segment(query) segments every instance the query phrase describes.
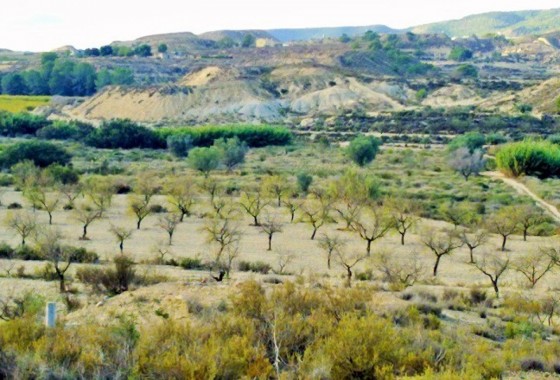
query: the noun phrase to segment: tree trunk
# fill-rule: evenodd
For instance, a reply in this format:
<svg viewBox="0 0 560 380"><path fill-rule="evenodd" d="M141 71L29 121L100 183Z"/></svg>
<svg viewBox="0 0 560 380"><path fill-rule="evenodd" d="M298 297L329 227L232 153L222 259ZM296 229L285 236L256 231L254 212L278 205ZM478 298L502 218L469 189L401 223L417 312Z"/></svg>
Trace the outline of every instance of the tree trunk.
<svg viewBox="0 0 560 380"><path fill-rule="evenodd" d="M492 279L491 280L496 296L496 298L499 298L499 293L498 282L498 278L494 279L496 280Z"/></svg>
<svg viewBox="0 0 560 380"><path fill-rule="evenodd" d="M181 210L180 220L181 224L184 220L184 216L186 215L185 211Z"/></svg>
<svg viewBox="0 0 560 380"><path fill-rule="evenodd" d="M260 226L260 225L258 221L258 215L253 215L254 222L253 225L256 226Z"/></svg>
<svg viewBox="0 0 560 380"><path fill-rule="evenodd" d="M142 219L139 218L137 222L137 230L140 230L141 226Z"/></svg>
<svg viewBox="0 0 560 380"><path fill-rule="evenodd" d="M368 239L367 242L367 256L370 257L371 253L371 245L373 240Z"/></svg>
<svg viewBox="0 0 560 380"><path fill-rule="evenodd" d="M121 240L119 246L121 254L123 253L123 250L124 246L123 248L124 244L124 241Z"/></svg>
<svg viewBox="0 0 560 380"><path fill-rule="evenodd" d="M502 235L503 239L501 249L502 252L505 252L506 249L507 235Z"/></svg>
<svg viewBox="0 0 560 380"><path fill-rule="evenodd" d="M475 263L473 251L474 251L474 248L470 247L469 246L470 254L470 264L474 264Z"/></svg>
<svg viewBox="0 0 560 380"><path fill-rule="evenodd" d="M524 241L527 241L528 228L524 228L523 233L523 237Z"/></svg>
<svg viewBox="0 0 560 380"><path fill-rule="evenodd" d="M291 218L290 222L293 223L294 221L295 215L295 211L293 210L291 210Z"/></svg>
<svg viewBox="0 0 560 380"><path fill-rule="evenodd" d="M52 225L52 213L50 212L48 212L49 218L49 225Z"/></svg>
<svg viewBox="0 0 560 380"><path fill-rule="evenodd" d="M314 240L318 229L318 227L314 227L313 234L312 232L311 240Z"/></svg>
<svg viewBox="0 0 560 380"><path fill-rule="evenodd" d="M434 277L437 276L437 271L439 266L440 260L442 256L437 256L437 257L433 270L433 275Z"/></svg>
<svg viewBox="0 0 560 380"><path fill-rule="evenodd" d="M331 262L332 252L329 252L328 255L327 262L328 268L330 271L331 267Z"/></svg>
<svg viewBox="0 0 560 380"><path fill-rule="evenodd" d="M271 250L272 234L269 234L268 237L268 251L272 251Z"/></svg>
<svg viewBox="0 0 560 380"><path fill-rule="evenodd" d="M405 237L406 231L404 232L399 232L401 235L401 245L403 245L404 247L405 243Z"/></svg>
<svg viewBox="0 0 560 380"><path fill-rule="evenodd" d="M280 194L277 198L277 207L281 207L281 197Z"/></svg>
<svg viewBox="0 0 560 380"><path fill-rule="evenodd" d="M353 275L352 271L350 267L347 267L347 287L349 287L350 289L351 285L352 275Z"/></svg>
<svg viewBox="0 0 560 380"><path fill-rule="evenodd" d="M87 235L87 229L88 225L86 224L84 224L83 229L82 241L83 240L85 240Z"/></svg>
<svg viewBox="0 0 560 380"><path fill-rule="evenodd" d="M171 232L168 232L169 236L169 246L173 245L172 244L173 231L169 231Z"/></svg>
<svg viewBox="0 0 560 380"><path fill-rule="evenodd" d="M24 246L25 246L26 242L25 237L22 237L22 241L21 245Z"/></svg>

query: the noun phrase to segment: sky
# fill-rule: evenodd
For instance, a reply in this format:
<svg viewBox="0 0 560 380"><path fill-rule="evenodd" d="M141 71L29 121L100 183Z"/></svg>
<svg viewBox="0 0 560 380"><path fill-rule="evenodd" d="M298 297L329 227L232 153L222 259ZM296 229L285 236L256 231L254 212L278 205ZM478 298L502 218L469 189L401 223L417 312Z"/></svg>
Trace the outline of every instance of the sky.
<svg viewBox="0 0 560 380"><path fill-rule="evenodd" d="M2 6L0 21L0 48L24 51L46 51L66 45L72 45L78 48L97 47L119 40L132 40L139 37L153 34L188 31L196 33L226 29L264 29L339 26L358 26L382 24L395 28L401 28L439 21L459 18L472 14L496 11L560 8L559 0L471 0L458 2L441 0L393 0L389 1L369 0L286 0L278 1L234 0L199 0L195 1L165 0L150 1L142 0L19 0L6 2Z"/></svg>

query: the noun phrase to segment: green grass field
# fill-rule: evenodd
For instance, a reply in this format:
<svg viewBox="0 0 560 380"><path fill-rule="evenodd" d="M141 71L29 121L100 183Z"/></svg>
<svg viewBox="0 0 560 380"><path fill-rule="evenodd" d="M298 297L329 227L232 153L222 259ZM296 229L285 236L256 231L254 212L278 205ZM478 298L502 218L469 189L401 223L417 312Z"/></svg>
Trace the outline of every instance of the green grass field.
<svg viewBox="0 0 560 380"><path fill-rule="evenodd" d="M44 105L50 102L51 96L22 96L0 95L0 111L7 111L17 113L17 112L30 111L39 106Z"/></svg>

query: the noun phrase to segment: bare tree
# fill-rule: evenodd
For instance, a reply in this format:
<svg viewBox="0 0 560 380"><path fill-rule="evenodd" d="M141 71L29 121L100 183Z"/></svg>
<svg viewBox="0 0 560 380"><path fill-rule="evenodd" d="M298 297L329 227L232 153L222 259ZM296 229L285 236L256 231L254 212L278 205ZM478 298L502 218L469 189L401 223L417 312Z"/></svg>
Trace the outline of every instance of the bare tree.
<svg viewBox="0 0 560 380"><path fill-rule="evenodd" d="M366 251L368 258L371 254L371 245L374 241L384 237L387 232L393 227L392 221L384 209L377 206L370 206L361 213L358 219L355 220L352 225L353 230L358 233L361 238L367 242Z"/></svg>
<svg viewBox="0 0 560 380"><path fill-rule="evenodd" d="M450 167L460 173L465 179L467 182L471 175L478 175L484 168L486 163L486 159L484 157L484 153L478 149L472 152L466 147L462 147L452 152L452 156L449 162Z"/></svg>
<svg viewBox="0 0 560 380"><path fill-rule="evenodd" d="M276 202L277 207L281 207L284 196L290 194L290 185L287 178L277 175L266 177L263 181L263 189L267 195L274 198Z"/></svg>
<svg viewBox="0 0 560 380"><path fill-rule="evenodd" d="M418 203L409 199L397 198L399 199L390 199L387 203L388 208L393 221L393 226L397 232L401 235L401 245L405 245L405 235L420 219L417 215L420 211Z"/></svg>
<svg viewBox="0 0 560 380"><path fill-rule="evenodd" d="M442 232L428 231L424 232L423 244L437 257L433 269L433 276L437 276L437 273L440 262L443 256L451 255L454 250L460 247L462 244L455 231L446 230Z"/></svg>
<svg viewBox="0 0 560 380"><path fill-rule="evenodd" d="M487 221L487 225L490 231L502 236L502 242L501 249L503 253L506 249L506 245L508 237L516 232L518 227L518 219L514 216L516 216L516 211L514 207L510 206L506 206L501 209L496 213L490 216Z"/></svg>
<svg viewBox="0 0 560 380"><path fill-rule="evenodd" d="M185 216L190 217L192 213L192 209L195 203L196 193L194 183L190 179L178 178L171 181L167 186L168 202L175 207L180 215L179 221L183 222Z"/></svg>
<svg viewBox="0 0 560 380"><path fill-rule="evenodd" d="M529 282L531 288L535 287L538 281L544 277L548 273L554 269L556 262L556 255L549 250L540 250L538 251L534 251L516 259L512 266L514 270L522 274Z"/></svg>
<svg viewBox="0 0 560 380"><path fill-rule="evenodd" d="M50 228L40 231L37 240L37 248L45 258L47 260L52 263L56 274L59 280L59 288L61 293L66 292L65 279L65 275L71 265L73 257L72 252L69 248L62 245L63 234L59 230Z"/></svg>
<svg viewBox="0 0 560 380"><path fill-rule="evenodd" d="M298 199L290 197L288 197L283 200L283 204L285 208L289 211L290 215L290 222L293 223L295 218L295 215L297 211L301 206L301 201Z"/></svg>
<svg viewBox="0 0 560 380"><path fill-rule="evenodd" d="M384 275L384 280L390 283L394 287L400 290L411 286L420 279L425 269L418 259L417 254L414 254L412 259L407 258L407 261L401 262L391 255L386 252L382 252L377 258L375 262L376 268Z"/></svg>
<svg viewBox="0 0 560 380"><path fill-rule="evenodd" d="M323 234L319 241L319 245L327 254L327 263L328 269L331 269L331 261L334 253L339 250L343 248L346 243L347 242L337 235L328 236L330 235Z"/></svg>
<svg viewBox="0 0 560 380"><path fill-rule="evenodd" d="M210 177L206 177L200 185L200 189L209 195L209 199L211 204L213 203L215 197L221 194L222 192L222 187L220 183L214 178Z"/></svg>
<svg viewBox="0 0 560 380"><path fill-rule="evenodd" d="M16 266L17 265L15 261L14 260L15 256L15 252L11 249L7 252L6 252L3 258L5 259L3 264L3 269L5 272L7 277L11 277L11 273Z"/></svg>
<svg viewBox="0 0 560 380"><path fill-rule="evenodd" d="M228 218L225 219L215 218L208 221L202 229L206 234L206 242L209 244L214 244L218 246L217 256L218 260L227 247L238 244L241 238L242 233L236 222Z"/></svg>
<svg viewBox="0 0 560 380"><path fill-rule="evenodd" d="M22 297L11 295L3 297L0 297L0 320L7 321L13 320L22 317L26 313L27 299L30 294L28 294Z"/></svg>
<svg viewBox="0 0 560 380"><path fill-rule="evenodd" d="M470 262L472 265L475 261L474 256L474 250L479 247L487 243L489 238L488 232L482 229L478 229L473 231L465 229L460 232L459 237L463 244L469 248Z"/></svg>
<svg viewBox="0 0 560 380"><path fill-rule="evenodd" d="M28 192L26 196L35 208L41 209L46 211L49 217L49 225L52 225L52 219L53 213L57 208L60 202L60 197L58 193L51 193L47 192L47 189L43 188L36 187Z"/></svg>
<svg viewBox="0 0 560 380"><path fill-rule="evenodd" d="M323 203L316 200L311 199L304 203L301 207L301 211L302 215L300 221L309 224L313 227L313 231L311 236L311 240L315 239L316 234L320 227L327 223L332 221L329 212L330 208Z"/></svg>
<svg viewBox="0 0 560 380"><path fill-rule="evenodd" d="M16 232L21 238L21 245L25 247L27 237L28 237L35 232L37 227L37 223L35 215L27 212L16 212L18 213L8 214L7 221L7 227Z"/></svg>
<svg viewBox="0 0 560 380"><path fill-rule="evenodd" d="M269 205L269 202L265 199L260 191L255 192L249 192L251 193L244 192L239 203L242 208L253 218L253 225L258 227L260 224L258 218L265 207Z"/></svg>
<svg viewBox="0 0 560 380"><path fill-rule="evenodd" d="M510 265L510 259L508 255L498 254L493 253L491 254L487 253L482 256L482 260L480 260L474 264L476 268L490 279L496 295L496 298L499 298L499 280L502 275L509 269Z"/></svg>
<svg viewBox="0 0 560 380"><path fill-rule="evenodd" d="M150 199L141 196L133 195L129 201L129 206L130 210L135 216L137 220L137 224L136 226L138 230L141 228L141 222L151 213L150 204L149 205Z"/></svg>
<svg viewBox="0 0 560 380"><path fill-rule="evenodd" d="M90 224L102 217L102 213L99 209L95 208L88 204L83 203L75 207L74 210L76 220L82 223L82 228L83 234L82 232L81 240L87 240L87 230Z"/></svg>
<svg viewBox="0 0 560 380"><path fill-rule="evenodd" d="M113 182L106 177L100 176L92 176L84 178L82 185L84 193L100 212L103 215L107 209L111 206L112 198L115 192L115 186Z"/></svg>
<svg viewBox="0 0 560 380"><path fill-rule="evenodd" d="M167 232L169 238L168 241L168 245L172 245L172 241L173 235L177 226L180 222L180 218L178 215L172 214L166 214L168 215L161 216L159 219L158 226Z"/></svg>
<svg viewBox="0 0 560 380"><path fill-rule="evenodd" d="M155 242L151 249L151 250L154 254L156 257L153 262L154 264L159 265L164 265L167 261L166 257L168 256L172 256L173 253L170 246L166 245L163 241L157 241L159 242Z"/></svg>
<svg viewBox="0 0 560 380"><path fill-rule="evenodd" d="M283 252L279 252L278 256L277 257L277 263L278 269L273 272L279 275L284 275L285 273L286 267L292 262L294 258L293 254Z"/></svg>
<svg viewBox="0 0 560 380"><path fill-rule="evenodd" d="M515 217L518 222L521 229L523 233L523 240L527 242L527 237L529 229L538 224L544 222L544 216L542 210L538 209L533 205L524 205L522 206L516 206L516 212Z"/></svg>
<svg viewBox="0 0 560 380"><path fill-rule="evenodd" d="M129 239L130 239L133 233L133 230L120 226L111 225L110 230L110 231L114 236L119 244L119 248L122 255L123 254L124 248L124 242Z"/></svg>
<svg viewBox="0 0 560 380"><path fill-rule="evenodd" d="M334 250L336 262L346 270L346 277L347 287L351 287L351 283L353 274L353 268L359 263L367 258L367 256L354 251L349 251L344 250L340 249L335 251Z"/></svg>
<svg viewBox="0 0 560 380"><path fill-rule="evenodd" d="M352 230L352 225L359 217L365 204L349 200L344 201L336 203L333 207L336 212L340 217L346 224L343 230L348 231Z"/></svg>
<svg viewBox="0 0 560 380"><path fill-rule="evenodd" d="M83 190L81 184L77 183L78 184L63 184L60 188L60 192L66 199L66 204L63 206L65 210L70 210L74 209L76 199L82 194Z"/></svg>
<svg viewBox="0 0 560 380"><path fill-rule="evenodd" d="M268 236L268 251L272 251L272 239L274 234L277 233L282 232L283 228L282 224L275 215L270 215L268 212L265 216L264 221L261 223L260 230Z"/></svg>

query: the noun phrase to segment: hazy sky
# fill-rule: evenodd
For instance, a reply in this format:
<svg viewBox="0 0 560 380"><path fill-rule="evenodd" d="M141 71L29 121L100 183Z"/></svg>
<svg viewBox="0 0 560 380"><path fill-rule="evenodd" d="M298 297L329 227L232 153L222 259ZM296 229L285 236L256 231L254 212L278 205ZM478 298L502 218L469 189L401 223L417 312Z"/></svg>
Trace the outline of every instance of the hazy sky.
<svg viewBox="0 0 560 380"><path fill-rule="evenodd" d="M397 28L462 17L470 14L494 11L559 8L559 0L469 0L460 2L440 0L392 0L388 1L364 0L287 0L277 1L235 0L197 0L193 1L165 0L150 1L136 0L15 0L2 3L0 23L0 47L16 50L45 51L65 45L73 45L79 48L98 46L117 40L129 40L146 35L170 32L191 31L195 33L223 29L259 29L330 26L352 26L382 24Z"/></svg>

